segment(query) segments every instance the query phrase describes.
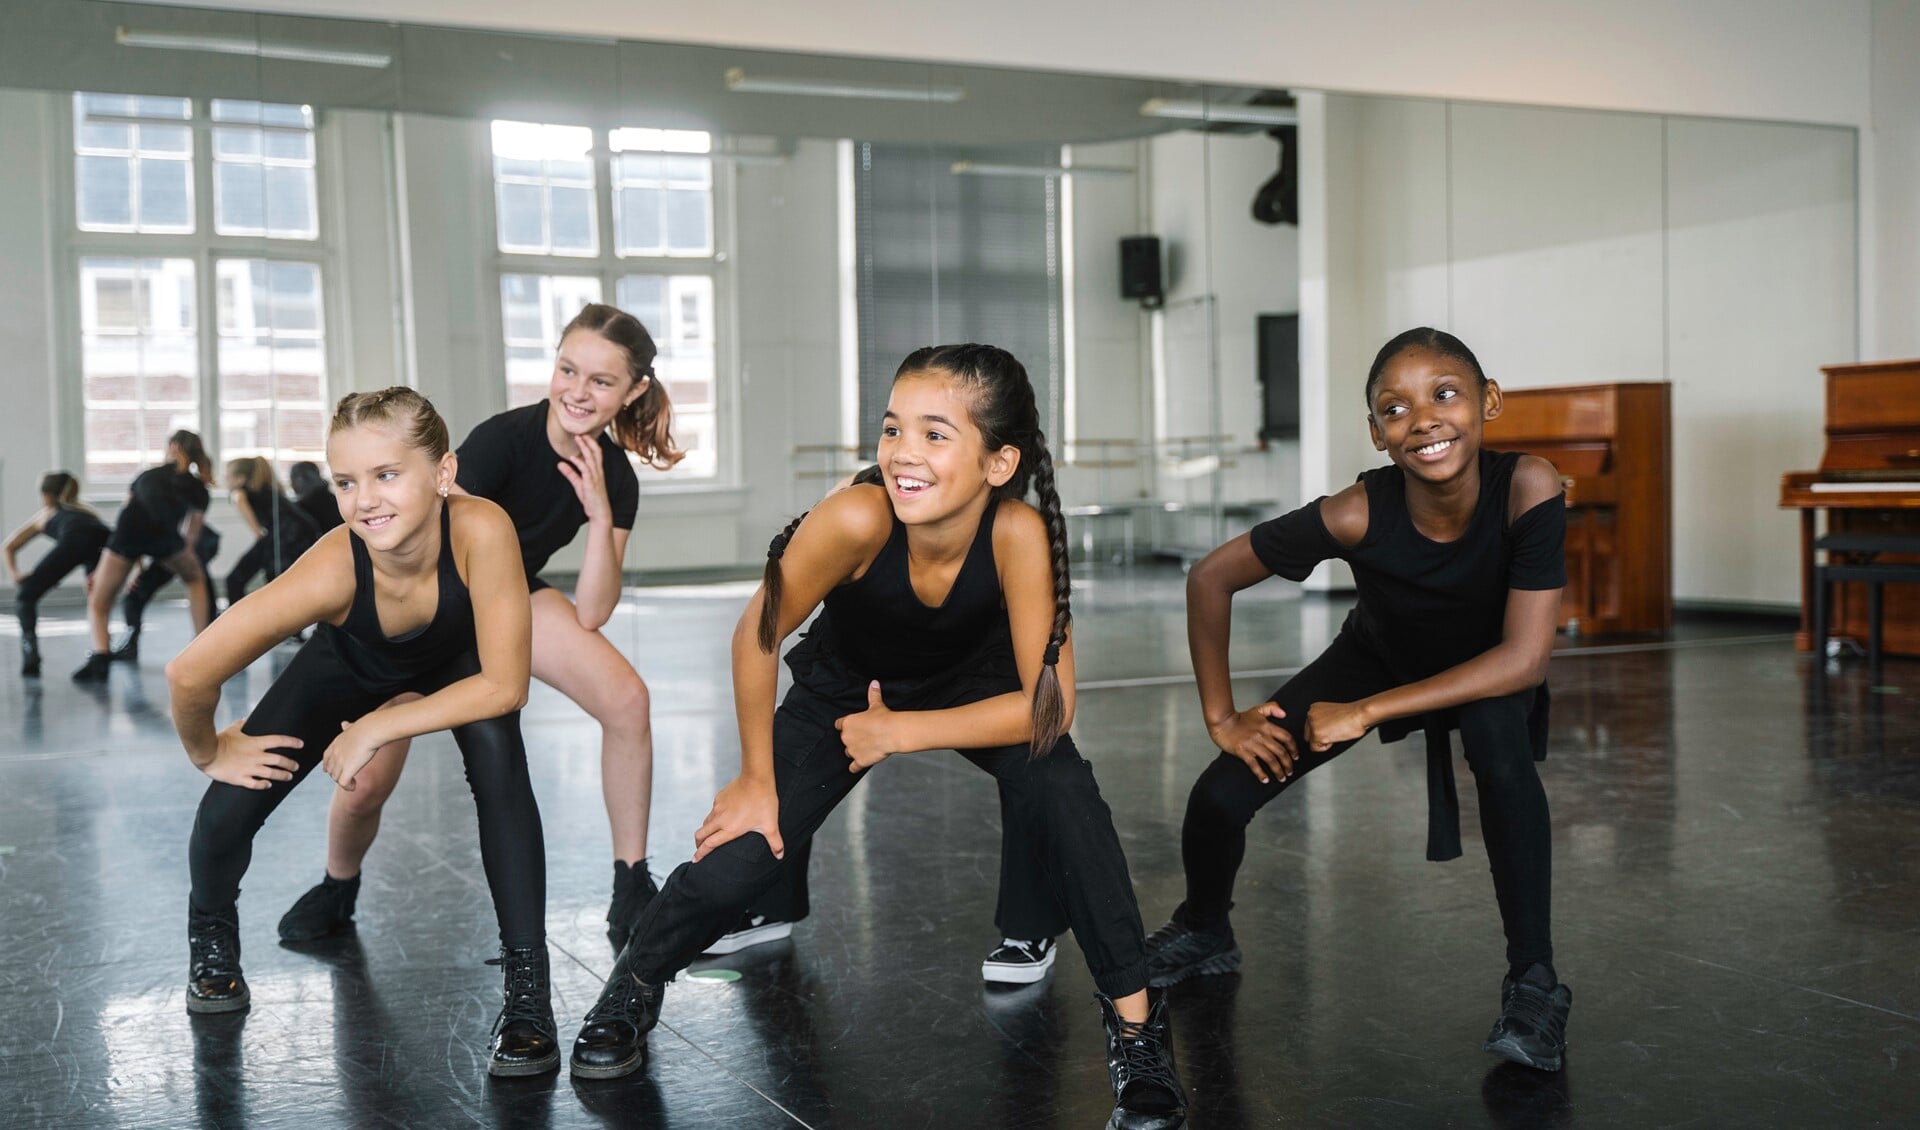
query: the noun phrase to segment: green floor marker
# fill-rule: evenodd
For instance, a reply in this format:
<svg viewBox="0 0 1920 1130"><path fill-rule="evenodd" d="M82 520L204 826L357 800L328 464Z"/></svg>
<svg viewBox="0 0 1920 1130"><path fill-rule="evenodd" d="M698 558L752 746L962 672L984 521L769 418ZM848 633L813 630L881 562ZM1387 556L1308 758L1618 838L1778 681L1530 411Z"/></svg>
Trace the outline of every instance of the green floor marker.
<svg viewBox="0 0 1920 1130"><path fill-rule="evenodd" d="M1887 685L1875 685L1870 688L1871 692L1877 694L1890 695L1894 695L1902 693L1901 688L1897 686Z"/></svg>
<svg viewBox="0 0 1920 1130"><path fill-rule="evenodd" d="M711 969L686 973L687 978L692 981L697 981L719 983L729 983L739 981L742 975L737 971L729 969Z"/></svg>

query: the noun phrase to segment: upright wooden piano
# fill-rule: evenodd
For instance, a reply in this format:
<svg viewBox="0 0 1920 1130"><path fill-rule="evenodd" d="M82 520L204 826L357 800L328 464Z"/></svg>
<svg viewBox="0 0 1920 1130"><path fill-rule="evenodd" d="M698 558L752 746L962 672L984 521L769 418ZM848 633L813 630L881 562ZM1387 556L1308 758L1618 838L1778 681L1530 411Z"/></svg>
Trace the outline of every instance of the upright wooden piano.
<svg viewBox="0 0 1920 1130"><path fill-rule="evenodd" d="M1567 484L1568 526L1566 550L1569 583L1561 602L1561 627L1585 634L1665 632L1672 624L1670 384L1661 381L1511 390L1504 393L1504 412L1485 426L1486 447L1537 454L1553 462Z"/></svg>
<svg viewBox="0 0 1920 1130"><path fill-rule="evenodd" d="M1826 510L1828 533L1920 533L1920 360L1826 366L1826 444L1819 470L1790 472L1782 477L1780 506L1801 512L1800 547L1802 587L1802 622L1796 646L1809 650L1814 540L1819 535L1817 514ZM1920 586L1894 585L1886 587L1883 614L1884 646L1888 653L1920 656ZM1865 639L1868 631L1866 585L1840 582L1833 595L1831 630L1836 635Z"/></svg>

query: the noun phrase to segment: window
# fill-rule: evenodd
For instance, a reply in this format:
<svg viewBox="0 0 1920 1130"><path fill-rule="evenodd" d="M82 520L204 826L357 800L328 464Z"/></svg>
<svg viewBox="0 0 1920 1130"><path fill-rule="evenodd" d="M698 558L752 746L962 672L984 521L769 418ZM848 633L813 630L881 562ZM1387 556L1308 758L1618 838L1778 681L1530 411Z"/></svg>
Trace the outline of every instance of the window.
<svg viewBox="0 0 1920 1130"><path fill-rule="evenodd" d="M85 480L90 494L107 495L161 458L167 435L182 427L200 432L218 460L255 453L271 456L283 476L293 461L321 458L329 403L313 109L302 105L81 93L74 97L75 211ZM213 312L212 334L201 332L206 311ZM211 185L211 192L195 195L194 184Z"/></svg>
<svg viewBox="0 0 1920 1130"><path fill-rule="evenodd" d="M627 128L607 130L604 147L596 153L596 131L586 128L498 120L491 124L505 375L509 405L532 403L547 395L559 333L585 304L608 300L638 317L658 346L655 373L673 402L675 439L689 455L669 474L676 479L712 479L720 475L718 410L720 245L716 232L717 181L710 134L697 131ZM598 236L602 216L611 224L612 238L602 243Z"/></svg>

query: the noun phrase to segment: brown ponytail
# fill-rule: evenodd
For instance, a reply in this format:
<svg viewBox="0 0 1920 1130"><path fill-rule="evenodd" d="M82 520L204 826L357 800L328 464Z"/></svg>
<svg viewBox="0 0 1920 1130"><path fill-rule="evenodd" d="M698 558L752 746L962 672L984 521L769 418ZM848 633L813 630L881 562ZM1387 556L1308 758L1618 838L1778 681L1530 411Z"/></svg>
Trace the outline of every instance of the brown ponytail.
<svg viewBox="0 0 1920 1130"><path fill-rule="evenodd" d="M172 445L179 447L202 482L208 485L213 485L213 464L199 435L191 430L182 429L170 434L168 442Z"/></svg>
<svg viewBox="0 0 1920 1130"><path fill-rule="evenodd" d="M671 433L671 406L668 392L653 368L658 350L650 334L636 317L609 304L587 304L563 330L561 340L577 330L591 331L625 351L631 379L636 386L646 382L641 394L617 413L610 426L618 445L658 470L669 470L687 455L677 447Z"/></svg>
<svg viewBox="0 0 1920 1130"><path fill-rule="evenodd" d="M771 540L763 573L763 588L761 612L757 634L757 641L763 653L773 654L778 644L779 610L782 597L783 583L780 561L792 537L806 517L804 511ZM851 484L880 484L884 480L877 464L861 469L851 480Z"/></svg>
<svg viewBox="0 0 1920 1130"><path fill-rule="evenodd" d="M1043 436L1035 432L1033 486L1040 504L1038 508L1048 532L1053 578L1055 612L1040 674L1036 682L1032 718L1032 755L1038 757L1050 751L1065 731L1065 704L1057 670L1059 654L1065 643L1071 618L1070 605L1071 580L1066 526L1056 487L1054 466Z"/></svg>

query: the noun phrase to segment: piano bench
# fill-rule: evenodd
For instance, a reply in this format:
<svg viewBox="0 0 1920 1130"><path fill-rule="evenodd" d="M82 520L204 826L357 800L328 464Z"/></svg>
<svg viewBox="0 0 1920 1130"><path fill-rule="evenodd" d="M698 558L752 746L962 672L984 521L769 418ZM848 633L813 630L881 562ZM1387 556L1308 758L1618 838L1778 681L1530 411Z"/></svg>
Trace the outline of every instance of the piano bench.
<svg viewBox="0 0 1920 1130"><path fill-rule="evenodd" d="M1835 582L1858 582L1868 585L1869 665L1871 678L1876 683L1880 681L1883 644L1883 586L1888 583L1920 583L1920 562L1888 562L1874 559L1881 554L1920 555L1920 535L1906 534L1843 533L1826 535L1815 540L1814 549L1828 551L1827 563L1815 563L1813 581L1812 639L1816 661L1824 665L1830 621L1830 585ZM1860 556L1862 561L1834 561L1835 555Z"/></svg>

